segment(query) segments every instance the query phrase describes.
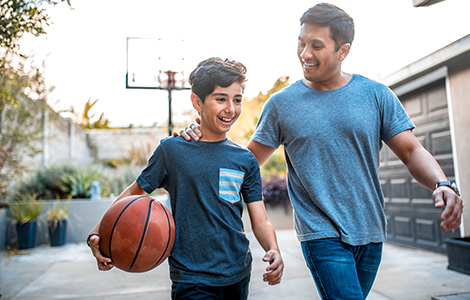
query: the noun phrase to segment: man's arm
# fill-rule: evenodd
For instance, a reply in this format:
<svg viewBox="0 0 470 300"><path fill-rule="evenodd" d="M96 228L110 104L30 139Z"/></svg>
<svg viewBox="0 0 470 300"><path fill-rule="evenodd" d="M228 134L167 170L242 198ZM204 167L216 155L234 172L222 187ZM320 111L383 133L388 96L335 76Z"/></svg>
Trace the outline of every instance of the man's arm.
<svg viewBox="0 0 470 300"><path fill-rule="evenodd" d="M268 159L274 152L276 148L264 145L253 140L250 140L246 147L254 154L257 159L260 166L265 163ZM184 138L189 141L192 139L198 141L202 134L199 129L198 125L192 123L190 126L180 131L180 135ZM199 124L201 119L196 118L196 122ZM172 136L178 136L178 133L174 132Z"/></svg>
<svg viewBox="0 0 470 300"><path fill-rule="evenodd" d="M253 153L257 160L260 166L265 163L274 152L275 152L276 148L268 146L265 145L260 143L253 140L250 140L247 145L247 148Z"/></svg>
<svg viewBox="0 0 470 300"><path fill-rule="evenodd" d="M100 238L98 234L101 222L99 222L91 232L87 241L91 249L93 254L96 258L99 270L106 271L112 269L113 265L111 259L104 257L101 253L99 246ZM135 180L131 185L124 190L114 201L112 205L113 205L122 199L129 196L136 195L145 195L146 193Z"/></svg>
<svg viewBox="0 0 470 300"><path fill-rule="evenodd" d="M406 130L392 137L387 143L388 146L406 166L412 177L425 187L433 191L433 198L437 209L446 206L444 211L441 215L441 229L445 231L449 230L453 233L460 226L463 207L463 201L453 190L447 187L440 187L434 190L434 186L437 181L446 181L447 179L440 166L430 153L421 145L411 130Z"/></svg>
<svg viewBox="0 0 470 300"><path fill-rule="evenodd" d="M251 226L254 234L260 244L266 252L265 256L264 256L262 261L269 262L269 265L266 269L267 273L263 274L263 280L267 282L270 285L274 285L280 283L283 272L284 265L277 242L275 232L266 212L263 201L249 202L247 205L248 212L250 216Z"/></svg>

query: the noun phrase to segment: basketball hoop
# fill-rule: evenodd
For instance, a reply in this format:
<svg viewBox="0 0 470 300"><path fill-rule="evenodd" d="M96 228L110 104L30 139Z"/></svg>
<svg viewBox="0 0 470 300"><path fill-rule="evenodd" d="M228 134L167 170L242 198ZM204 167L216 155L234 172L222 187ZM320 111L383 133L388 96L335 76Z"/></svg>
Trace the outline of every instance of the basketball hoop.
<svg viewBox="0 0 470 300"><path fill-rule="evenodd" d="M160 71L158 76L158 80L159 86L161 89L174 90L189 89L185 87L185 86L189 79L185 76L184 72L166 71L164 72Z"/></svg>
<svg viewBox="0 0 470 300"><path fill-rule="evenodd" d="M128 37L126 49L127 54L126 85L126 89L147 89L168 90L168 103L169 107L168 118L168 132L170 137L172 134L173 126L171 118L172 114L171 104L172 100L172 90L190 90L190 87L186 87L189 78L184 74L185 66L188 62L185 58L184 55L188 48L184 44L184 40L172 40L166 41L162 39L136 38Z"/></svg>

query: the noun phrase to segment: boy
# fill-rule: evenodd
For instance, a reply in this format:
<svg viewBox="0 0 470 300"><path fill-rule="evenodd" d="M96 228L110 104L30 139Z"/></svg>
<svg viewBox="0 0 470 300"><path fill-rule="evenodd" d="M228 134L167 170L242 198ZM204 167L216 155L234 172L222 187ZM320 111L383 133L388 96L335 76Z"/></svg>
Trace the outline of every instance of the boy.
<svg viewBox="0 0 470 300"><path fill-rule="evenodd" d="M258 163L255 157L247 150L237 145L227 138L226 134L238 118L241 112L246 69L242 64L216 58L211 58L201 62L191 74L189 79L192 89L191 101L201 117L200 129L204 134L201 142L187 141L181 137L172 137L162 140L137 180L126 189L114 202L131 195L143 195L163 187L169 192L173 217L175 218L176 237L173 251L169 257L170 275L172 282L172 299L247 299L250 278L252 257L249 248L249 242L243 230L242 216L243 206L242 200L246 203L254 234L261 245L267 252L262 260L270 262L262 279L270 284L280 283L284 265L278 247L274 230L267 216L262 199L262 187ZM89 236L88 241L97 260L99 270L110 270L113 266L110 259L102 256L99 250L99 223ZM187 164L178 157L183 153L190 153L196 157L192 164Z"/></svg>

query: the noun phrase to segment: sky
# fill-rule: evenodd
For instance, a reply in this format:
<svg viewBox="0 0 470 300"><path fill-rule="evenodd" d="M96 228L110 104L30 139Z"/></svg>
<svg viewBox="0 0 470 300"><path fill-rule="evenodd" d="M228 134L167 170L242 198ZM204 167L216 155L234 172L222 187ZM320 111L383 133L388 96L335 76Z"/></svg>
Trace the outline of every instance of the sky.
<svg viewBox="0 0 470 300"><path fill-rule="evenodd" d="M72 0L72 9L63 3L46 7L51 21L46 34L38 38L26 37L21 44L21 50L25 53L34 53L36 61L44 60L46 84L55 88L48 98L49 103L55 110L63 110L72 107L81 112L86 101L100 99L91 111L99 115L102 111L112 127L143 126L166 126L168 119L168 92L160 90L126 89L125 82L127 59L126 43L128 37L155 38L165 40L184 40L183 52L190 72L199 61L211 57L230 58L243 63L247 68L248 81L245 91L245 97L255 97L259 92L266 93L280 76L289 76L291 83L302 78L302 71L296 54L297 40L300 28L299 18L309 8L321 1L240 0L236 1L208 0L185 0L173 1L151 0ZM362 75L378 81L390 74L446 46L470 33L470 22L468 22L469 0L447 0L429 7L415 8L410 0L329 0L334 4L346 11L354 20L356 34L349 55L343 63L343 71ZM184 118L184 113L191 109L189 91L172 91L172 118L174 122L192 122Z"/></svg>

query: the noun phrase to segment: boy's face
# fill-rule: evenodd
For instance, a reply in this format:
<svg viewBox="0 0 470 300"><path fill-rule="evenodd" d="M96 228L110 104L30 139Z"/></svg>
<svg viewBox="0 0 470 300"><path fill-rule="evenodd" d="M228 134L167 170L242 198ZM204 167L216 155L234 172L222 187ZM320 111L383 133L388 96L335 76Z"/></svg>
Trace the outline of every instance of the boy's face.
<svg viewBox="0 0 470 300"><path fill-rule="evenodd" d="M217 85L212 93L207 96L204 103L193 93L191 97L194 107L200 114L201 120L200 129L203 134L201 141L219 141L225 139L227 133L238 118L241 113L242 107L243 87L241 83L236 81L228 87L221 87Z"/></svg>

